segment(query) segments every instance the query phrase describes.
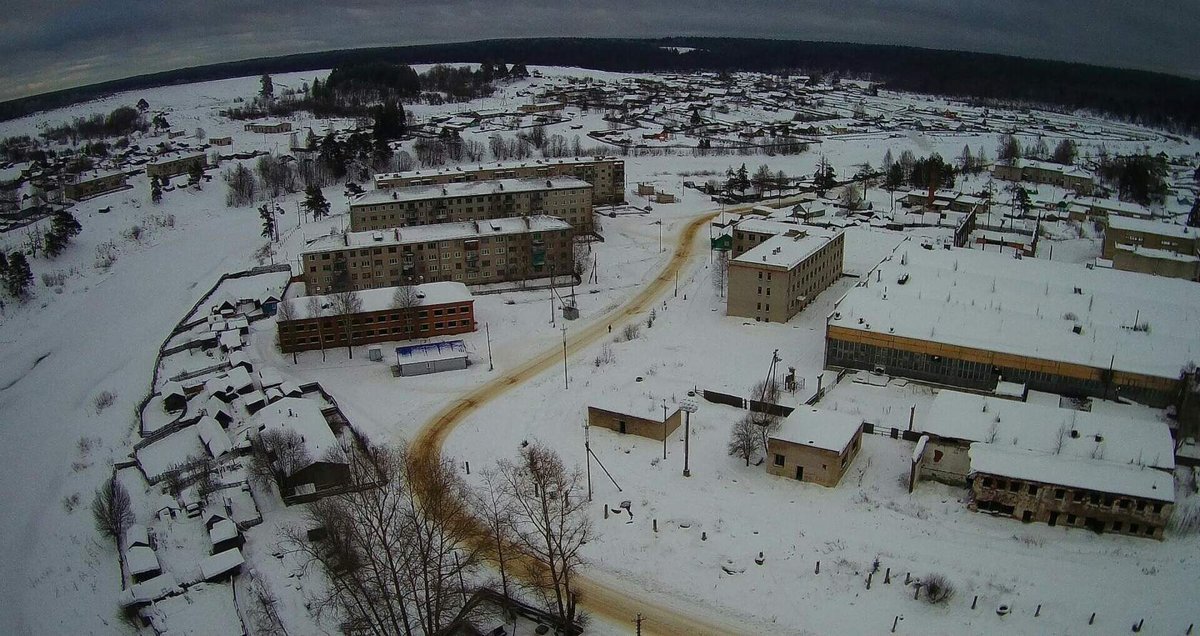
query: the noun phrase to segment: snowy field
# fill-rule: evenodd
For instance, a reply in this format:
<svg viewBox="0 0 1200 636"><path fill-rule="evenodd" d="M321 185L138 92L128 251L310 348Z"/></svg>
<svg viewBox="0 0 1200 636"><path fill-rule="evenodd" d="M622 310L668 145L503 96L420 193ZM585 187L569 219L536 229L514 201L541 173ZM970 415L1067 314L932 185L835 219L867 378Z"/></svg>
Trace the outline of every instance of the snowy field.
<svg viewBox="0 0 1200 636"><path fill-rule="evenodd" d="M1142 618L1147 633L1181 633L1200 618L1193 596L1200 579L1200 538L1169 534L1163 543L995 518L965 510L962 491L929 482L906 492L912 443L872 434L838 487L829 489L775 477L726 454L728 430L741 411L704 401L691 419L691 478L682 477L682 429L668 440L666 460L660 443L595 428L589 442L622 491L592 465L593 515L599 537L587 546L588 576L684 612L743 624L745 633L884 633L897 621L897 634L1125 633ZM27 303L6 302L0 314L0 462L9 472L0 524L1 594L0 633L136 633L118 617L119 572L115 547L93 529L88 503L114 463L129 459L137 435L136 405L149 389L159 345L221 275L262 264L253 254L265 244L255 208L228 208L218 169L199 191L178 187L153 206L144 174L130 178L131 189L98 197L73 208L84 230L58 259L33 258L35 289ZM793 401L810 395L822 371L825 316L853 281L843 278L788 324L760 324L724 315L724 302L712 283L706 234L701 231L695 256L680 273L677 287L655 302L653 327L643 311L637 338L617 342L625 324L567 361L565 390L561 365L512 390L458 427L447 440L446 453L480 469L515 455L522 440L542 440L582 468L586 406L608 393L646 392L645 404L678 401L693 387L744 395L766 373L774 350L805 384ZM433 413L535 354L561 346L563 322L546 291L511 291L475 297L480 331L466 335L472 365L463 372L393 379L385 364L369 362L363 347L349 360L343 348L284 357L275 349L272 319L250 326L249 351L256 364L276 368L286 381L318 382L335 397L352 425L376 442L411 440ZM866 161L878 167L886 151L956 157L965 144L995 156L996 132L827 134L806 153L788 156L629 156L625 160L627 186L650 181L682 198L648 212L601 219L606 241L594 244L599 281L576 287L581 318L566 324L568 336L625 303L666 264L682 227L716 205L682 181L702 182L744 162L751 172L762 162L791 175L811 175L823 154L845 176ZM217 112L259 91L258 77L142 90L0 124L0 136L34 133L48 125L146 99L179 129L204 128L208 137L233 136L236 152L287 152L287 135L252 135ZM260 505L263 523L247 532L246 558L279 595L292 634L327 629L306 615L302 585L272 556L277 528L296 522L301 509ZM819 404L889 426L905 427L912 407L919 419L933 400L930 388L899 382L870 388L845 377ZM1046 113L1046 121L1095 127L1096 134L1079 135L1080 154L1150 150L1191 156L1196 148L1131 125ZM347 222L341 185L325 189L335 215L314 225L294 214L303 194L282 196L282 238L270 260L295 264L305 242ZM1059 222L1039 246L1038 257L1085 263L1099 256L1100 240L1092 227ZM542 67L543 78L507 85L495 97L471 103L471 108L510 108L525 101L537 85L576 75L619 85L634 76ZM904 578L943 573L959 590L951 602L937 607L915 600ZM867 108L881 113L968 108L945 100L883 92ZM855 228L847 237L847 255L863 271L892 244L885 234ZM180 523L163 553L166 565L200 549L194 524ZM567 121L546 128L568 136L606 127L599 114L571 109ZM724 120L779 119L782 114L749 107L720 115ZM130 478L143 524L154 512L144 484ZM417 121L467 108L449 104L408 109ZM326 71L275 76L277 90L326 76ZM228 584L195 591L211 598L204 607L227 608ZM354 123L300 118L292 123L321 133ZM597 621L593 633L631 633L632 625ZM890 207L889 193L872 187L866 197L878 210ZM0 234L0 249L15 250L25 238L20 232ZM104 391L116 394L113 404L98 409L96 399ZM648 200L629 192L629 203L643 208ZM941 228L923 228L916 233L945 236ZM632 514L611 512L626 499ZM877 560L879 568L867 590L866 578ZM463 133L486 143L487 131ZM825 107L849 109L832 96ZM46 285L42 274L63 275ZM612 359L598 362L604 346Z"/></svg>

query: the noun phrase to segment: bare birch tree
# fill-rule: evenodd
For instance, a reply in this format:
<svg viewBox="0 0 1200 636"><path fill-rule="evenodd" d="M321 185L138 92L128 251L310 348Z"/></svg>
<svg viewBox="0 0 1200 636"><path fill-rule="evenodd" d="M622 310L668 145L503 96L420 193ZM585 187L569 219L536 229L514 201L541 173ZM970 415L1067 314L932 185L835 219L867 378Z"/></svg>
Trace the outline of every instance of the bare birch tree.
<svg viewBox="0 0 1200 636"><path fill-rule="evenodd" d="M404 339L411 339L414 329L415 309L421 305L422 299L415 285L403 285L396 288L393 294L392 307L401 312L403 333Z"/></svg>
<svg viewBox="0 0 1200 636"><path fill-rule="evenodd" d="M343 324L349 358L353 360L352 319L362 311L362 299L354 290L335 292L330 297L332 311L334 315L340 317Z"/></svg>
<svg viewBox="0 0 1200 636"><path fill-rule="evenodd" d="M324 326L323 313L324 309L319 296L310 296L307 303L307 308L309 316L317 321L317 327L318 341L322 356L322 361L326 361L325 351Z"/></svg>
<svg viewBox="0 0 1200 636"><path fill-rule="evenodd" d="M592 538L592 524L586 513L586 498L579 469L568 470L554 450L534 442L522 449L516 463L502 460L499 465L504 487L514 509L510 522L514 542L528 558L521 562L526 566L525 580L551 605L563 628L575 624L579 597L573 579L584 562L580 548Z"/></svg>
<svg viewBox="0 0 1200 636"><path fill-rule="evenodd" d="M465 606L464 580L472 577L478 563L478 553L471 542L473 522L469 512L466 488L450 460L437 460L430 464L412 462L404 450L380 447L343 455L351 469L351 482L359 487L321 499L310 506L307 526L322 528L322 539L309 539L307 528L293 527L282 530L281 546L298 559L302 573L316 568L329 580L324 595L316 599L318 612L332 612L343 620L342 628L355 633L384 634L438 634Z"/></svg>

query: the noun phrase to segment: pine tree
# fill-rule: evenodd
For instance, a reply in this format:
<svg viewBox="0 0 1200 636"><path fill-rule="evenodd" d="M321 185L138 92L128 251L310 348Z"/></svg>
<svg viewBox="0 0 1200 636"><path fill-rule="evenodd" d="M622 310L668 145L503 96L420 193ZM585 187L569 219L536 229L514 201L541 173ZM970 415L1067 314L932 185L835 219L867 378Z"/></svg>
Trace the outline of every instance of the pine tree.
<svg viewBox="0 0 1200 636"><path fill-rule="evenodd" d="M72 238L80 234L82 227L75 217L68 210L61 210L56 212L52 220L52 227L51 232L59 234L68 239Z"/></svg>
<svg viewBox="0 0 1200 636"><path fill-rule="evenodd" d="M273 99L273 82L270 75L265 73L261 76L260 81L261 86L260 93L261 97L267 100Z"/></svg>
<svg viewBox="0 0 1200 636"><path fill-rule="evenodd" d="M310 185L306 190L306 198L304 204L305 209L312 215L314 221L328 215L330 210L330 204L325 198L320 188L315 185Z"/></svg>
<svg viewBox="0 0 1200 636"><path fill-rule="evenodd" d="M9 259L4 282L9 295L15 298L24 298L33 280L33 275L25 255L21 252L14 252Z"/></svg>
<svg viewBox="0 0 1200 636"><path fill-rule="evenodd" d="M736 173L736 188L743 194L750 187L751 183L748 171L744 162Z"/></svg>
<svg viewBox="0 0 1200 636"><path fill-rule="evenodd" d="M9 266L8 255L4 252L0 250L0 281L6 278Z"/></svg>
<svg viewBox="0 0 1200 636"><path fill-rule="evenodd" d="M265 204L259 208L259 214L262 221L262 230L261 235L271 240L277 240L275 219L272 210Z"/></svg>
<svg viewBox="0 0 1200 636"><path fill-rule="evenodd" d="M189 184L195 186L199 187L204 175L203 170L198 162L194 162L188 167Z"/></svg>
<svg viewBox="0 0 1200 636"><path fill-rule="evenodd" d="M151 180L151 198L153 203L156 204L160 203L162 199L162 189L157 179L153 178Z"/></svg>

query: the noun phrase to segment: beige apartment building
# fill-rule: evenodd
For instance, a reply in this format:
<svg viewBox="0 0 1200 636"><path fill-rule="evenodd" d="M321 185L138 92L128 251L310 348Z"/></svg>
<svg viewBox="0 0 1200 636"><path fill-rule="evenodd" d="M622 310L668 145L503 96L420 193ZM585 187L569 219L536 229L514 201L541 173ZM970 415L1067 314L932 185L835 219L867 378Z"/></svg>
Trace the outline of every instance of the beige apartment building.
<svg viewBox="0 0 1200 636"><path fill-rule="evenodd" d="M69 176L63 187L63 193L67 198L78 201L98 196L106 193L128 188L125 173L120 171L111 172L98 172Z"/></svg>
<svg viewBox="0 0 1200 636"><path fill-rule="evenodd" d="M562 219L540 215L419 226L337 234L320 238L310 244L301 258L304 280L308 294L322 294L335 291L340 280L344 288L360 290L416 283L455 281L471 285L523 280L571 273L574 229Z"/></svg>
<svg viewBox="0 0 1200 636"><path fill-rule="evenodd" d="M1094 176L1087 171L1074 166L1067 166L1050 162L1028 159L1024 159L1015 164L1003 163L995 163L992 170L994 178L1011 181L1022 181L1055 185L1069 189L1085 195L1091 194L1095 186Z"/></svg>
<svg viewBox="0 0 1200 636"><path fill-rule="evenodd" d="M473 168L460 166L435 170L424 170L379 174L374 177L377 190L421 185L436 185L501 179L532 178L575 177L592 185L592 201L594 205L609 205L625 203L625 175L624 160L612 157L549 159L519 163L501 163Z"/></svg>
<svg viewBox="0 0 1200 636"><path fill-rule="evenodd" d="M730 261L728 267L728 285L727 314L768 322L785 322L801 311L822 291L827 288L842 275L843 262L844 232L797 225L783 233L769 238Z"/></svg>
<svg viewBox="0 0 1200 636"><path fill-rule="evenodd" d="M186 173L190 170L193 165L199 165L202 170L208 167L206 155L202 152L162 156L146 165L146 173L148 177L163 177L167 178Z"/></svg>
<svg viewBox="0 0 1200 636"><path fill-rule="evenodd" d="M433 224L536 215L546 215L561 218L580 232L587 233L593 228L591 184L573 177L555 177L544 179L500 179L489 181L454 183L440 185L412 186L370 191L361 195L350 204L351 230L355 232Z"/></svg>
<svg viewBox="0 0 1200 636"><path fill-rule="evenodd" d="M1115 269L1192 280L1200 280L1200 229L1175 224L1117 216L1108 216L1102 253L1103 257L1111 260Z"/></svg>

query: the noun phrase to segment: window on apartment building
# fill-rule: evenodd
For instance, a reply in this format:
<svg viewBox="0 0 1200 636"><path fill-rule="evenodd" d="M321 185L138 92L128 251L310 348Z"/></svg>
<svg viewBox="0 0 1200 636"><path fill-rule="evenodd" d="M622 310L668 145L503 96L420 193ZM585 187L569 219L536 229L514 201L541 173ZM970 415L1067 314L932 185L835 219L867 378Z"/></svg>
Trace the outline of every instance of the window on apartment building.
<svg viewBox="0 0 1200 636"><path fill-rule="evenodd" d="M993 482L991 478L984 477L982 481L982 486L986 488L991 488L993 484Z"/></svg>
<svg viewBox="0 0 1200 636"><path fill-rule="evenodd" d="M1140 532L1140 528L1139 524L1135 523L1131 523L1129 527L1129 532L1132 534L1136 534Z"/></svg>
<svg viewBox="0 0 1200 636"><path fill-rule="evenodd" d="M1068 525L1072 525L1076 524L1077 520L1077 516L1073 514L1069 514L1067 517L1067 523Z"/></svg>
<svg viewBox="0 0 1200 636"><path fill-rule="evenodd" d="M1055 489L1054 494L1054 498L1058 500L1064 499L1065 495L1065 489Z"/></svg>
<svg viewBox="0 0 1200 636"><path fill-rule="evenodd" d="M1072 501L1077 503L1083 501L1084 497L1084 493L1080 491L1073 492Z"/></svg>
<svg viewBox="0 0 1200 636"><path fill-rule="evenodd" d="M1155 503L1153 506L1153 512L1156 514L1161 513L1163 505L1162 503Z"/></svg>
<svg viewBox="0 0 1200 636"><path fill-rule="evenodd" d="M763 287L759 286L757 288L757 295L762 295L763 291Z"/></svg>
<svg viewBox="0 0 1200 636"><path fill-rule="evenodd" d="M1028 487L1028 494L1031 495L1036 495L1038 492L1038 486L1031 483Z"/></svg>
<svg viewBox="0 0 1200 636"><path fill-rule="evenodd" d="M785 455L776 453L774 456L774 466L785 466Z"/></svg>
<svg viewBox="0 0 1200 636"><path fill-rule="evenodd" d="M1123 529L1123 521L1112 521L1112 530L1115 532L1121 532Z"/></svg>
<svg viewBox="0 0 1200 636"><path fill-rule="evenodd" d="M1009 484L1009 491L1015 493L1019 491L1020 485L1018 482L1014 481Z"/></svg>

